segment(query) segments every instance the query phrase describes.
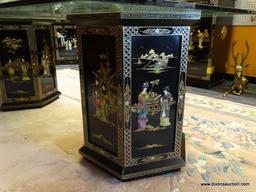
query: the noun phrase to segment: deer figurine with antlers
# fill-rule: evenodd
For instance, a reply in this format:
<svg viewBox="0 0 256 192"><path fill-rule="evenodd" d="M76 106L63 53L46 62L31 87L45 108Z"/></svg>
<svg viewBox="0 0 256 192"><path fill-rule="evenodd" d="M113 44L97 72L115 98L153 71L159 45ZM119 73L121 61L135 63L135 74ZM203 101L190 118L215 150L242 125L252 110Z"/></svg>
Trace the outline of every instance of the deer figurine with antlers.
<svg viewBox="0 0 256 192"><path fill-rule="evenodd" d="M224 93L224 97L225 96L231 93L232 93L235 95L241 95L247 87L248 85L248 81L247 79L243 74L244 67L245 68L249 66L249 64L245 64L245 61L248 56L249 52L249 46L247 41L245 42L246 46L246 52L241 54L241 60L240 64L238 60L239 56L239 53L235 53L235 47L237 43L237 41L236 41L232 43L232 55L234 62L233 66L235 70L235 76L232 85L229 90Z"/></svg>

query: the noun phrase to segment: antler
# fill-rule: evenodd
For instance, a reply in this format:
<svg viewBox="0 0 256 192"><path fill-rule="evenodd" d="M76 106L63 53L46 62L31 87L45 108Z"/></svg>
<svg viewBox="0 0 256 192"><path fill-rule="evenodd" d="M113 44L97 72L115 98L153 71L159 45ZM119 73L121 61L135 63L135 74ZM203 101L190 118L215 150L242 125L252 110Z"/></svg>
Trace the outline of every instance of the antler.
<svg viewBox="0 0 256 192"><path fill-rule="evenodd" d="M248 57L249 51L250 51L249 46L247 41L245 41L246 47L246 53L244 54L243 52L241 56L242 57L241 64L244 65L244 62L247 57Z"/></svg>
<svg viewBox="0 0 256 192"><path fill-rule="evenodd" d="M234 49L237 43L237 41L236 41L232 43L232 55L234 62L234 67L237 63L237 61L239 54L239 53L236 54Z"/></svg>

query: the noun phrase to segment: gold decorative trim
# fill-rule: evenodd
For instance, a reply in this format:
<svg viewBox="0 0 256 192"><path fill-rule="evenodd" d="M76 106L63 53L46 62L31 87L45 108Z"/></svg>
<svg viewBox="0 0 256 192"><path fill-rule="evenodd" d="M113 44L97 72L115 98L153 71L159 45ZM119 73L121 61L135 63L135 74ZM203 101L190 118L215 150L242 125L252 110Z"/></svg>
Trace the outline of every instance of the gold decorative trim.
<svg viewBox="0 0 256 192"><path fill-rule="evenodd" d="M148 149L157 148L166 146L167 145L159 144L148 144L142 147L136 148L137 149L141 150ZM154 160L156 158L150 158Z"/></svg>
<svg viewBox="0 0 256 192"><path fill-rule="evenodd" d="M18 91L13 91L12 94L27 94L29 92L21 90L16 90Z"/></svg>
<svg viewBox="0 0 256 192"><path fill-rule="evenodd" d="M164 130L168 129L167 125L166 127L161 127L159 126L155 127L149 124L147 127L148 128L142 129L140 128L135 130L134 132L155 132Z"/></svg>
<svg viewBox="0 0 256 192"><path fill-rule="evenodd" d="M183 163L176 164L172 166L168 166L159 168L151 169L144 171L137 171L139 172L124 175L120 175L120 174L114 171L97 160L96 159L89 156L83 153L81 154L87 159L94 163L103 169L107 171L120 179L127 180L127 179L131 179L139 177L147 176L159 173L166 171L170 171L181 168L181 167L185 165L185 162Z"/></svg>
<svg viewBox="0 0 256 192"><path fill-rule="evenodd" d="M109 140L108 141L106 137L105 139L105 136L101 134L92 134L92 136L101 141L108 145L113 146L113 142L112 144Z"/></svg>

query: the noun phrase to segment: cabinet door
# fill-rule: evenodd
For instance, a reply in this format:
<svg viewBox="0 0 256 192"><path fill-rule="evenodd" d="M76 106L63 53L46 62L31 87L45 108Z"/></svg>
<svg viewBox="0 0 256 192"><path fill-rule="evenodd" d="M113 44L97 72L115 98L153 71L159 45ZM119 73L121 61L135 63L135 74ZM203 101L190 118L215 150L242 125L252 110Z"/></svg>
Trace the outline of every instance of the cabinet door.
<svg viewBox="0 0 256 192"><path fill-rule="evenodd" d="M54 48L52 38L52 31L50 27L51 26L37 26L35 30L36 46L36 50L38 62L38 72L40 79L41 94L45 94L50 91L51 91L56 88L55 75L56 77L55 70L53 48Z"/></svg>
<svg viewBox="0 0 256 192"><path fill-rule="evenodd" d="M5 92L6 99L21 98L26 98L35 96L34 82L31 62L30 55L30 44L28 36L29 26L1 26L0 33L0 54L1 66L3 74L3 77Z"/></svg>
<svg viewBox="0 0 256 192"><path fill-rule="evenodd" d="M182 117L184 100L185 77L187 61L186 59L188 48L189 27L144 27L128 26L124 28L124 55L125 61L124 65L125 83L125 99L124 103L128 104L125 110L125 117L129 117L125 125L125 154L127 154L126 161L126 165L134 165L147 162L168 159L180 156L181 142Z"/></svg>

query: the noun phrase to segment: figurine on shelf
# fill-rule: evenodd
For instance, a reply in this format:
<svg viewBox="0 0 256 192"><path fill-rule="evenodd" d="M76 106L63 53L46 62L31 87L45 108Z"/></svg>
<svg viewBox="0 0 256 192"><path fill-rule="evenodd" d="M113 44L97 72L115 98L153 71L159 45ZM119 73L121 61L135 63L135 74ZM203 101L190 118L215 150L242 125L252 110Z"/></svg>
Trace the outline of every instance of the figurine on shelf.
<svg viewBox="0 0 256 192"><path fill-rule="evenodd" d="M45 43L44 48L43 52L42 50L41 64L43 67L43 75L47 76L50 75L50 55L49 48L47 44L48 43Z"/></svg>
<svg viewBox="0 0 256 192"><path fill-rule="evenodd" d="M46 76L50 75L50 62L49 57L46 53L45 58L45 60L44 65L45 63L44 68L44 75L48 75Z"/></svg>
<svg viewBox="0 0 256 192"><path fill-rule="evenodd" d="M63 47L64 47L65 40L63 39L65 39L63 34L62 34L59 32L57 32L57 37L60 41L60 46Z"/></svg>
<svg viewBox="0 0 256 192"><path fill-rule="evenodd" d="M167 126L171 125L170 120L169 122L170 116L170 107L173 101L173 99L172 95L169 91L169 86L166 86L163 91L163 95L160 99L161 110L160 117L160 126Z"/></svg>
<svg viewBox="0 0 256 192"><path fill-rule="evenodd" d="M33 76L37 77L39 74L40 69L40 65L37 65L37 59L36 54L31 54L31 64L32 72Z"/></svg>
<svg viewBox="0 0 256 192"><path fill-rule="evenodd" d="M234 61L234 65L233 66L235 70L235 76L232 84L229 90L224 93L224 96L229 95L227 94L232 93L235 95L241 95L247 87L248 85L248 81L244 75L243 76L243 72L244 68L248 67L250 65L244 63L246 58L248 57L249 51L249 46L247 41L245 42L246 46L246 51L245 55L243 52L241 55L241 61L239 64L238 61L239 53L235 54L234 48L237 43L237 41L235 41L232 45L232 56Z"/></svg>
<svg viewBox="0 0 256 192"><path fill-rule="evenodd" d="M198 47L199 49L203 49L203 43L204 35L199 29L198 31L198 36L197 34L198 38Z"/></svg>
<svg viewBox="0 0 256 192"><path fill-rule="evenodd" d="M15 69L13 65L12 59L9 59L7 65L6 63L6 68L9 76L12 77L15 75Z"/></svg>
<svg viewBox="0 0 256 192"><path fill-rule="evenodd" d="M205 39L209 38L209 34L208 29L205 29L204 32L204 38L207 38Z"/></svg>
<svg viewBox="0 0 256 192"><path fill-rule="evenodd" d="M68 50L72 50L72 44L70 40L68 40Z"/></svg>
<svg viewBox="0 0 256 192"><path fill-rule="evenodd" d="M64 41L64 45L66 50L68 51L69 47L68 46L68 41Z"/></svg>
<svg viewBox="0 0 256 192"><path fill-rule="evenodd" d="M143 84L143 89L140 93L138 97L138 119L137 117L138 125L138 129L143 129L147 128L148 117L147 116L149 110L147 104L146 104L149 97L148 93L147 92L148 86L149 88L149 84L150 83L146 82L144 83Z"/></svg>
<svg viewBox="0 0 256 192"><path fill-rule="evenodd" d="M29 76L28 75L28 71L29 65L26 61L25 63L25 60L22 56L22 58L17 61L21 64L20 65L22 74L22 80L25 81L30 80Z"/></svg>
<svg viewBox="0 0 256 192"><path fill-rule="evenodd" d="M75 38L74 37L73 42L74 46L73 46L76 50L77 46L77 39Z"/></svg>

